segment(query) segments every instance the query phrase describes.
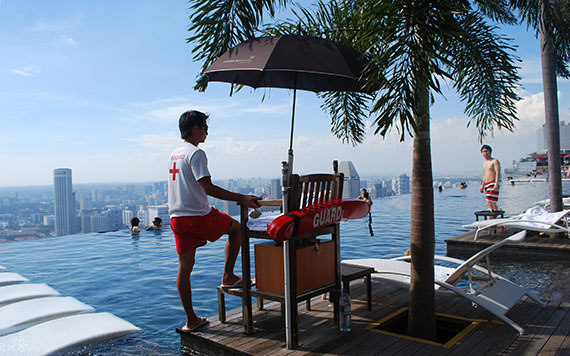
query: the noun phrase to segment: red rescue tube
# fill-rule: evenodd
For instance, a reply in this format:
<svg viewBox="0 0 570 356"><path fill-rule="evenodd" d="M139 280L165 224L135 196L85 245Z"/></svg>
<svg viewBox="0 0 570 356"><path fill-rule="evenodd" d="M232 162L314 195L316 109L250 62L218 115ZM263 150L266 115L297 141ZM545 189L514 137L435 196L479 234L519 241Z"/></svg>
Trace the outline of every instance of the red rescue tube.
<svg viewBox="0 0 570 356"><path fill-rule="evenodd" d="M267 231L272 238L277 241L285 241L292 238L296 219L298 219L298 227L297 236L325 226L349 219L358 219L367 216L370 210L370 205L363 201L355 199L337 200L332 200L307 207L297 211L293 211L286 215L282 215L274 219L268 226Z"/></svg>

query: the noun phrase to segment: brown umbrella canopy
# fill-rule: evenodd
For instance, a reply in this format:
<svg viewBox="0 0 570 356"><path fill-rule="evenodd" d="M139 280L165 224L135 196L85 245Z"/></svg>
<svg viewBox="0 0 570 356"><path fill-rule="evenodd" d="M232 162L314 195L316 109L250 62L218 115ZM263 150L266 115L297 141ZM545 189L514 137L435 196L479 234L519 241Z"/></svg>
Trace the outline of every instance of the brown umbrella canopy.
<svg viewBox="0 0 570 356"><path fill-rule="evenodd" d="M256 38L242 43L226 52L209 66L204 72L210 81L217 81L250 86L254 88L265 87L300 89L314 92L331 91L366 92L372 91L366 85L366 80L360 76L367 62L363 60L361 54L353 49L318 37L291 35Z"/></svg>
<svg viewBox="0 0 570 356"><path fill-rule="evenodd" d="M366 79L361 76L367 64L360 53L353 49L322 38L309 36L289 35L256 38L242 43L229 50L213 62L204 72L209 81L216 81L245 85L255 88L265 87L293 89L293 103L290 138L286 176L292 173L293 163L293 138L295 115L296 89L300 89L314 92L333 91L369 93L379 87L368 87Z"/></svg>

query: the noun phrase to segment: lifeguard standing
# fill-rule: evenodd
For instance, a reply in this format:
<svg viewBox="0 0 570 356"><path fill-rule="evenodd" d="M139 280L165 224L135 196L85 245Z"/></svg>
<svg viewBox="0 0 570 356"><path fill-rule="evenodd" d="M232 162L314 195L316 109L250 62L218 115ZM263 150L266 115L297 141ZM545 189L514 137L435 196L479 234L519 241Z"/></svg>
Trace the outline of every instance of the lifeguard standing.
<svg viewBox="0 0 570 356"><path fill-rule="evenodd" d="M208 320L195 314L192 304L190 276L194 265L196 248L217 240L224 234L229 234L225 247L225 262L222 283L222 287L234 287L242 284L242 279L233 273L234 266L241 246L241 237L240 224L229 216L210 206L207 195L220 199L238 202L243 205L254 208L260 207L256 202L259 197L234 193L217 186L212 183L205 152L197 146L206 140L208 134L207 115L198 111L187 111L180 116L179 127L184 142L173 151L170 157L168 185L169 191L168 199L171 227L175 237L177 251L179 258L179 266L177 278L177 288L186 316L186 324L179 329L183 332L191 332L207 324Z"/></svg>

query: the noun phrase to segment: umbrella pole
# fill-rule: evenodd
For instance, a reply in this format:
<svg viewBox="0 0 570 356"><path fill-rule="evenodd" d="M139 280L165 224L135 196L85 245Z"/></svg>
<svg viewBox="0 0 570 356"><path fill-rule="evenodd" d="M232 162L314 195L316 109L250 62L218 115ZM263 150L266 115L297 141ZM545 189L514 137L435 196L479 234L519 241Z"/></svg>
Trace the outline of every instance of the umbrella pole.
<svg viewBox="0 0 570 356"><path fill-rule="evenodd" d="M294 82L293 94L292 117L291 121L290 140L290 144L288 152L288 163L289 175L292 174L293 170L293 160L294 156L293 151L294 127L295 114L296 108L296 95L297 77L297 73L295 73Z"/></svg>
<svg viewBox="0 0 570 356"><path fill-rule="evenodd" d="M292 349L298 347L297 330L297 303L292 302L297 293L296 286L292 286L291 275L291 253L295 253L295 235L293 238L284 242L283 248L284 258L284 278L285 284L284 288L285 296L285 315L286 337L286 345L287 349ZM290 145L288 152L288 161L285 167L282 163L282 171L284 182L284 188L283 203L284 213L289 213L288 199L291 191L290 180L292 172L294 155L292 145L293 147L294 124L295 112L297 77L297 73L295 73L293 93L293 103L291 124ZM287 178L286 183L284 178Z"/></svg>

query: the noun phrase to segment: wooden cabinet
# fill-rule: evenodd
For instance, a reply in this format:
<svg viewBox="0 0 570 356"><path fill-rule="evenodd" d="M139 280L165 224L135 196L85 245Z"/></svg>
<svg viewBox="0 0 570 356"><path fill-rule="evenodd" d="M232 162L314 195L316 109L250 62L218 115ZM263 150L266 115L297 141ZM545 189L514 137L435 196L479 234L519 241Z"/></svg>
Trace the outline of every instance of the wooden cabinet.
<svg viewBox="0 0 570 356"><path fill-rule="evenodd" d="M312 291L328 285L335 284L336 280L335 255L335 241L327 240L301 246L296 249L297 277L297 295ZM256 284L257 290L284 294L284 276L283 247L278 245L274 242L258 243L254 247Z"/></svg>

